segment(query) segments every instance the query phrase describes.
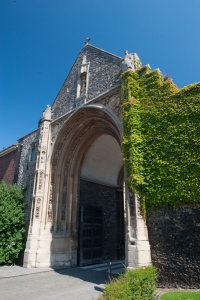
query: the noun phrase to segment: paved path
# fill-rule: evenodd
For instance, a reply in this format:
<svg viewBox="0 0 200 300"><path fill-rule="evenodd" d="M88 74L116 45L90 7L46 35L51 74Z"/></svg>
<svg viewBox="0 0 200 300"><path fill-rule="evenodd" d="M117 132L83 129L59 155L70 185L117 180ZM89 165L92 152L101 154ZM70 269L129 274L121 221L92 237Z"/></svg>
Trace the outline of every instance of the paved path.
<svg viewBox="0 0 200 300"><path fill-rule="evenodd" d="M63 299L68 300L94 300L99 298L102 293L105 283L108 279L107 267L106 264L101 264L88 267L82 267L62 269L40 268L31 268L31 269L14 266L10 267L0 267L0 300L16 300L20 299L35 300L33 299L42 300L59 300ZM118 263L113 263L113 274L116 273L122 269Z"/></svg>
<svg viewBox="0 0 200 300"><path fill-rule="evenodd" d="M99 298L104 288L105 283L108 279L107 266L106 264L100 264L96 265L83 267L55 269L50 268L24 268L16 266L6 267L0 267L0 300L68 300L95 300ZM117 262L112 264L112 272L114 275L120 273L123 269L121 263ZM169 289L157 288L157 294L160 295L172 291L181 291L181 289ZM198 290L189 290L193 292Z"/></svg>

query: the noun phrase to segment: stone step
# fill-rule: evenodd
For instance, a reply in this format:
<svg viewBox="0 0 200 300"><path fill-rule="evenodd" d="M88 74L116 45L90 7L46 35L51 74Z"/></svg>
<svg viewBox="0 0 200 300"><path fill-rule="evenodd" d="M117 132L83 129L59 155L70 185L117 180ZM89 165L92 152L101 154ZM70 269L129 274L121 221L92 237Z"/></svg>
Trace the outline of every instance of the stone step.
<svg viewBox="0 0 200 300"><path fill-rule="evenodd" d="M125 267L125 263L122 259L121 261L111 261L111 273L114 274L119 274L124 272ZM101 263L103 264L98 264L83 266L79 268L83 269L96 271L103 272L108 271L108 265L107 263Z"/></svg>

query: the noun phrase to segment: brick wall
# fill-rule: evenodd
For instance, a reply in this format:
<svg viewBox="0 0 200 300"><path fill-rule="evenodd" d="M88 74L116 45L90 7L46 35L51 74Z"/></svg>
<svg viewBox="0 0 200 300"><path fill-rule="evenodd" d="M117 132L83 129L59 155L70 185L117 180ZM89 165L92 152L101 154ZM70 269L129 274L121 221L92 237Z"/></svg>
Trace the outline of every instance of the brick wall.
<svg viewBox="0 0 200 300"><path fill-rule="evenodd" d="M0 161L0 181L2 180L9 184L17 183L18 175L19 162L21 150L21 146L19 145L14 145L2 151L1 150ZM5 156L4 154L5 152Z"/></svg>

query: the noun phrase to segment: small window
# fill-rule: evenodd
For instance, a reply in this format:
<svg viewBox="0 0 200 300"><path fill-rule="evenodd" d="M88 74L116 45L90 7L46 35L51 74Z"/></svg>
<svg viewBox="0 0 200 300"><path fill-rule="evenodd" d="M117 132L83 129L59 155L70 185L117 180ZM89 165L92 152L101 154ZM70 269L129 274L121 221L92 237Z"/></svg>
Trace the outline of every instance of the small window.
<svg viewBox="0 0 200 300"><path fill-rule="evenodd" d="M36 157L36 148L34 145L31 150L31 152L30 161L34 161Z"/></svg>

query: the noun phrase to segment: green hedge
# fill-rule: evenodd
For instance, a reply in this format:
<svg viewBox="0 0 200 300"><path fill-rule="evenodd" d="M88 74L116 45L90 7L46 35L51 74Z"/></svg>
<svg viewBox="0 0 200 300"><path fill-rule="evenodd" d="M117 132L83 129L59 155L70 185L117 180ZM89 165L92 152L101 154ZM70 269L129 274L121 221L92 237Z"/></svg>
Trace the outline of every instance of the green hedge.
<svg viewBox="0 0 200 300"><path fill-rule="evenodd" d="M17 185L7 186L3 181L0 185L0 265L7 264L14 264L19 255L20 251L24 248L25 240L24 241L25 227L25 211L24 196L22 192Z"/></svg>
<svg viewBox="0 0 200 300"><path fill-rule="evenodd" d="M152 71L146 66L134 72L130 70L122 74L122 104L123 130L123 149L127 175L129 185L133 191L141 195L143 200L143 210L164 205L171 206L189 203L187 204L200 202L200 107L200 83L190 85L180 90L170 79L164 78L159 70Z"/></svg>
<svg viewBox="0 0 200 300"><path fill-rule="evenodd" d="M147 267L142 267L129 271L124 274L120 275L119 278L115 279L109 284L106 285L103 295L101 299L104 300L112 300L116 299L121 300L126 300L130 299L139 300L151 300L155 299L156 291L156 281L157 277L156 270L152 265Z"/></svg>

